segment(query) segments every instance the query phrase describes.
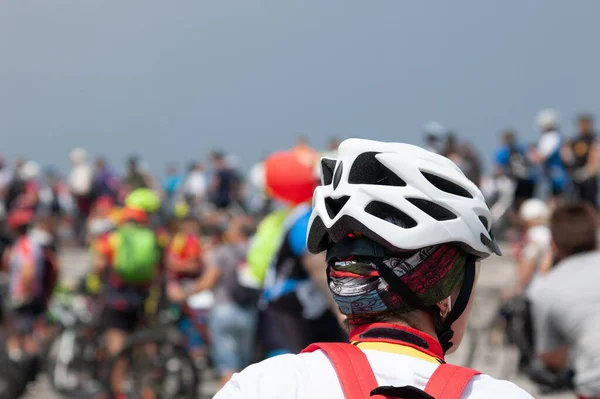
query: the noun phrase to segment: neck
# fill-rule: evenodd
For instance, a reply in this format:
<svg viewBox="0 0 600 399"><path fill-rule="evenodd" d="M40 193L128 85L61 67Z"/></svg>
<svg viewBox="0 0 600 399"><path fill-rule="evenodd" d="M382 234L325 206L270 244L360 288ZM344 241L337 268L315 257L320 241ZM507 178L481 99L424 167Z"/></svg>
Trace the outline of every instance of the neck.
<svg viewBox="0 0 600 399"><path fill-rule="evenodd" d="M402 327L406 327L418 330L419 331L430 336L438 341L438 337L432 317L426 312L421 310L417 310L412 312L402 315L403 319L397 318L393 318L388 321L381 321L387 324L396 325ZM363 323L357 324L350 319L348 319L348 325L351 331L364 325ZM379 321L374 321L366 324L372 324L379 323Z"/></svg>

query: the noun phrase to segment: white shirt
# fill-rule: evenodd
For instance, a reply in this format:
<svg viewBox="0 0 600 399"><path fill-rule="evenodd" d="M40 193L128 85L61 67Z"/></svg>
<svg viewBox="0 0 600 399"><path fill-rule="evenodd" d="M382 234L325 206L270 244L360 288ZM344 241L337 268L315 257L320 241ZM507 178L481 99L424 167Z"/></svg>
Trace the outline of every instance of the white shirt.
<svg viewBox="0 0 600 399"><path fill-rule="evenodd" d="M213 399L344 399L345 397L335 371L327 356L321 351L296 355L281 355L251 366L235 375ZM437 366L431 362L409 356L374 350L363 350L369 361L380 386L413 386L423 390ZM506 399L534 399L530 395L511 382L498 380L486 375L477 375L471 380L462 395L461 399Z"/></svg>
<svg viewBox="0 0 600 399"><path fill-rule="evenodd" d="M185 182L185 186L184 191L188 194L197 197L202 197L206 193L208 182L205 173L201 171L194 171L190 173Z"/></svg>
<svg viewBox="0 0 600 399"><path fill-rule="evenodd" d="M91 190L93 184L94 172L90 165L84 163L72 166L70 177L69 175L69 186L72 192L77 195L84 195L88 194Z"/></svg>
<svg viewBox="0 0 600 399"><path fill-rule="evenodd" d="M559 149L561 142L561 136L559 132L555 131L551 131L543 134L540 138L538 145L538 151L543 158L546 159L550 157L553 153Z"/></svg>
<svg viewBox="0 0 600 399"><path fill-rule="evenodd" d="M551 234L550 229L546 226L540 225L528 229L526 236L527 243L523 251L523 259L527 261L536 260L535 271L525 291L525 296L530 299L539 286L542 278L538 271L541 259L542 259L546 251L550 248L551 240Z"/></svg>

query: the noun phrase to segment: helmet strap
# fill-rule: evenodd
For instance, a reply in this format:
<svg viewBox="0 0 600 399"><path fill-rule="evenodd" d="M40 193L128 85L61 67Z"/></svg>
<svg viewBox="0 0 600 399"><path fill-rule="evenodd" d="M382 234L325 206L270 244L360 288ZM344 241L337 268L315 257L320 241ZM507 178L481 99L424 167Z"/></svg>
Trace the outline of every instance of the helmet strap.
<svg viewBox="0 0 600 399"><path fill-rule="evenodd" d="M453 337L454 333L452 329L452 325L465 311L471 296L475 282L476 267L475 267L477 258L472 255L468 255L465 273L459 294L454 305L446 318L442 320L439 316L437 317L438 323L436 323L436 332L444 353L446 353L453 345L451 341Z"/></svg>

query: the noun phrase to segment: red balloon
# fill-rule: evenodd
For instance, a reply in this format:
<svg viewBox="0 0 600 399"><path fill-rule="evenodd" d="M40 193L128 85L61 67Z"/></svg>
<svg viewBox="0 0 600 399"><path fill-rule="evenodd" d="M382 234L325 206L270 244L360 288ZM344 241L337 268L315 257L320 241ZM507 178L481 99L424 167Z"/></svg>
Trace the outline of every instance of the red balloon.
<svg viewBox="0 0 600 399"><path fill-rule="evenodd" d="M314 165L302 160L302 158L292 151L282 151L270 155L264 162L265 186L268 194L279 200L295 205L309 201L312 199L313 192L318 183L313 173Z"/></svg>

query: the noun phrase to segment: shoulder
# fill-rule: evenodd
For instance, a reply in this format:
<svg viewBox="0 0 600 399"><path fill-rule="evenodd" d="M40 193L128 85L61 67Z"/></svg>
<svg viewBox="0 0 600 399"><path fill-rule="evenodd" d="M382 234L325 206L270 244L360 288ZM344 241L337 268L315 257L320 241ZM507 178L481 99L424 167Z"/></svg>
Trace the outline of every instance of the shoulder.
<svg viewBox="0 0 600 399"><path fill-rule="evenodd" d="M503 158L508 156L509 154L509 152L508 147L504 146L500 146L496 151L496 157L499 158Z"/></svg>
<svg viewBox="0 0 600 399"><path fill-rule="evenodd" d="M230 381L216 394L215 399L227 399L242 398L246 399L271 398L297 398L302 390L300 386L311 387L316 382L311 380L314 375L318 375L321 382L337 378L326 356L320 351L315 352L296 355L282 355L274 357L248 367L241 372L234 375Z"/></svg>
<svg viewBox="0 0 600 399"><path fill-rule="evenodd" d="M490 375L482 374L473 378L463 393L462 399L496 398L534 399L531 395L513 383L507 381L494 379Z"/></svg>

